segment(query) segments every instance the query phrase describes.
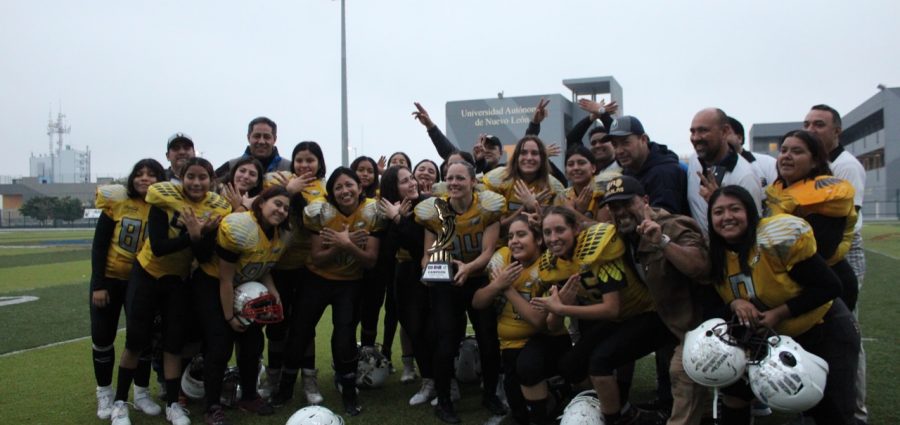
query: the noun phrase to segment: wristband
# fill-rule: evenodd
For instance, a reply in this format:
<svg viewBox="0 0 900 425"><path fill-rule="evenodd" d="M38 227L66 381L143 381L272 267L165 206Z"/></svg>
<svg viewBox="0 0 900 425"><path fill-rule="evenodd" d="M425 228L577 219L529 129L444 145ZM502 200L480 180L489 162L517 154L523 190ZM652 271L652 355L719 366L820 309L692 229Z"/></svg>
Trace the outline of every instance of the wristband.
<svg viewBox="0 0 900 425"><path fill-rule="evenodd" d="M661 250L662 250L671 242L671 238L667 235L663 234L661 238L661 240L657 247Z"/></svg>

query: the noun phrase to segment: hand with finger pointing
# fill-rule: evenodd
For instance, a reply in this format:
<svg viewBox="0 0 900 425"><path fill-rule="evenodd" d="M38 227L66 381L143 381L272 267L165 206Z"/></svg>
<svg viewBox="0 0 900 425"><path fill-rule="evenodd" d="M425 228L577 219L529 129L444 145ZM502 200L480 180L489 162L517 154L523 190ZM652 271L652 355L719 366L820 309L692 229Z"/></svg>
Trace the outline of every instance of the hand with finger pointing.
<svg viewBox="0 0 900 425"><path fill-rule="evenodd" d="M658 245L662 239L662 233L660 225L653 220L653 212L649 204L645 204L642 210L643 215L643 219L637 229L641 236L641 238L647 240L650 244Z"/></svg>
<svg viewBox="0 0 900 425"><path fill-rule="evenodd" d="M704 174L698 171L697 174L700 179L700 185L699 194L708 202L710 197L715 190L719 187L714 174L711 169Z"/></svg>

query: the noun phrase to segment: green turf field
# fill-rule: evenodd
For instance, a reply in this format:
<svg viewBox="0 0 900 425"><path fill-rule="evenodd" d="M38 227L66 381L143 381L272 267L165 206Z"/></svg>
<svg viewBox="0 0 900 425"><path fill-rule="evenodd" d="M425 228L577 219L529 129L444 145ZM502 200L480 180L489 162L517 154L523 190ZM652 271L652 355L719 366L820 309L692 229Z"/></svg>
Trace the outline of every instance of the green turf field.
<svg viewBox="0 0 900 425"><path fill-rule="evenodd" d="M0 307L0 322L5 325L0 333L0 424L103 424L95 415L94 381L90 353L87 280L90 272L89 255L90 230L0 232L0 297L27 295L39 297L39 301ZM892 288L895 271L900 270L900 226L894 223L868 223L864 230L868 269L860 300L861 324L868 361L868 389L871 424L900 424L900 416L891 405L900 398L900 387L893 378L898 374L898 337L890 330L900 322L900 313L897 308L900 298ZM409 407L407 401L419 384L400 385L398 372L384 389L362 391L363 414L356 418L345 418L348 424L440 424L427 406ZM317 363L320 370L320 384L326 399L325 405L340 413L339 396L331 384L330 359L330 318L327 311L317 331ZM463 399L458 410L465 423L481 424L489 417L479 408L480 388L463 385ZM649 400L655 385L651 360L646 358L638 363L632 399L638 401ZM228 415L233 424L283 424L293 411L302 406L296 398L295 404L278 410L274 416L263 418L232 411ZM132 410L131 419L134 424L166 424L164 417L150 418ZM194 423L202 423L202 405L194 402L189 408ZM764 425L785 423L789 418L776 415L756 422ZM394 363L400 365L399 338L395 338ZM120 332L116 350L121 350L124 334Z"/></svg>

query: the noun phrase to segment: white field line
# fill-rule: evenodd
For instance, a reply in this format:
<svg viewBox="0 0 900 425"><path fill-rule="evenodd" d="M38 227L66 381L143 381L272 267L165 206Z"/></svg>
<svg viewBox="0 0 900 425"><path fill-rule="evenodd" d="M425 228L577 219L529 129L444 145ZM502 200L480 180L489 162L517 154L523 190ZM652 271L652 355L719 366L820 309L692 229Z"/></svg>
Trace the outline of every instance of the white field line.
<svg viewBox="0 0 900 425"><path fill-rule="evenodd" d="M870 251L876 254L880 255L896 260L900 260L900 258L894 256L890 254L885 253L878 250L875 250L867 247L863 249L866 251Z"/></svg>
<svg viewBox="0 0 900 425"><path fill-rule="evenodd" d="M14 351L6 353L0 354L0 358L10 357L16 355L44 349L58 346L85 340L90 338L90 336L81 337L52 343L30 348ZM117 333L121 333L126 329L122 328L117 331Z"/></svg>

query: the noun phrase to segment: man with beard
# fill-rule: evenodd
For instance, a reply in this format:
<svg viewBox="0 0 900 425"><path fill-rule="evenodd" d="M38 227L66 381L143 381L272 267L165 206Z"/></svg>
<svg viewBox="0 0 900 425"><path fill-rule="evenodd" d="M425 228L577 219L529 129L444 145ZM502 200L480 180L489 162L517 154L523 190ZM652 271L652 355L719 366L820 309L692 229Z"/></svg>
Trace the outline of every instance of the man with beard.
<svg viewBox="0 0 900 425"><path fill-rule="evenodd" d="M625 262L631 265L650 292L656 311L663 323L676 338L678 342L668 367L671 378L671 392L674 399L668 425L698 425L703 415L702 404L705 394L705 389L691 380L684 371L681 357L683 340L686 332L696 327L702 320L701 307L696 297L697 282L707 278L710 266L704 238L697 222L686 216L671 214L661 208L652 208L639 181L628 175L612 179L607 185L602 204L607 205L614 221L617 232L626 245Z"/></svg>
<svg viewBox="0 0 900 425"><path fill-rule="evenodd" d="M646 190L651 206L663 208L672 213L680 214L689 212L686 197L686 189L687 185L685 172L679 164L677 155L664 145L651 141L640 121L634 116L623 116L614 120L610 127L609 132L602 140L610 140L615 152L616 159L623 169L623 174L631 176L638 180Z"/></svg>
<svg viewBox="0 0 900 425"><path fill-rule="evenodd" d="M228 175L232 167L241 159L250 156L258 160L263 166L266 173L277 171L292 171L292 163L291 159L282 158L279 154L275 144L277 140L277 126L275 122L266 117L257 117L250 122L248 126L247 140L249 145L245 150L244 154L236 158L231 159L216 170L216 178L223 179Z"/></svg>
<svg viewBox="0 0 900 425"><path fill-rule="evenodd" d="M717 187L728 185L738 185L744 187L752 196L759 212L762 206L762 189L758 178L749 162L732 150L726 140L733 131L728 123L728 116L719 108L708 108L700 111L693 118L690 129L690 139L696 152L689 158L687 178L687 195L691 215L698 223L705 235L707 228L707 220L708 198Z"/></svg>
<svg viewBox="0 0 900 425"><path fill-rule="evenodd" d="M169 181L180 184L182 182L178 178L182 169L187 161L195 156L194 144L189 135L179 132L174 134L168 139L167 146L166 158L171 165L165 171L165 178Z"/></svg>

